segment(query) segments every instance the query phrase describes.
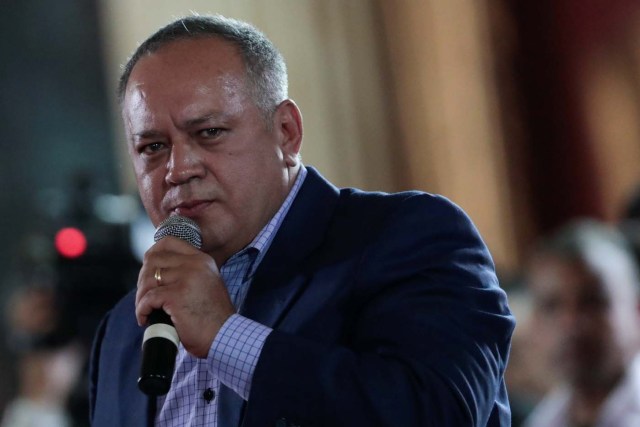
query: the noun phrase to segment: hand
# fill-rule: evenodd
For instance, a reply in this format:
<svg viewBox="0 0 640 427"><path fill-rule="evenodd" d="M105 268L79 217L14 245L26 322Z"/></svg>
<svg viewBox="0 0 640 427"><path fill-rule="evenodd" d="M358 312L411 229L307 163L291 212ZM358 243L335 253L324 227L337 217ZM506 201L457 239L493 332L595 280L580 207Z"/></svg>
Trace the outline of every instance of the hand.
<svg viewBox="0 0 640 427"><path fill-rule="evenodd" d="M206 358L212 343L223 324L235 311L213 258L184 241L175 237L165 237L152 246L145 255L138 281L136 299L136 317L139 325L147 325L148 315L155 309L162 309L171 317L181 342L189 353L200 358ZM154 276L157 268L161 268L161 283L157 281Z"/></svg>

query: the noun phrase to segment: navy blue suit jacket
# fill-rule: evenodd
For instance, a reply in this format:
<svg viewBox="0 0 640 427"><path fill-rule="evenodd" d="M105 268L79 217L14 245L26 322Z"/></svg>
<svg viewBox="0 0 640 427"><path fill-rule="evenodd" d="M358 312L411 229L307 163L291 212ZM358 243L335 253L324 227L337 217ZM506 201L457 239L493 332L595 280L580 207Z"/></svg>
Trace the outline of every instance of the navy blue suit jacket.
<svg viewBox="0 0 640 427"><path fill-rule="evenodd" d="M503 291L499 288L490 255L472 223L458 207L441 197L415 192L393 194L369 193L351 189L337 189L310 167L308 176L254 278L241 314L274 328L265 343L255 371L248 403L223 386L219 396L219 419L231 426L253 427L299 425L304 426L510 426L510 412L503 378L514 323ZM156 404L136 389L142 332L134 318L134 294L129 294L107 315L96 336L91 365L91 414L93 426L151 426Z"/></svg>

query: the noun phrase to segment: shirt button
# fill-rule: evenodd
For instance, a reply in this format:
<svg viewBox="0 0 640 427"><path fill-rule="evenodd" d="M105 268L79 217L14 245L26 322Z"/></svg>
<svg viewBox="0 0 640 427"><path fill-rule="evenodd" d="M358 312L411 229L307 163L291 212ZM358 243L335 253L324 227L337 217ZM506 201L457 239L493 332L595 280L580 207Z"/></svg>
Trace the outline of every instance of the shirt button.
<svg viewBox="0 0 640 427"><path fill-rule="evenodd" d="M215 397L215 393L213 389L211 388L207 388L203 393L203 399L208 403L210 403Z"/></svg>

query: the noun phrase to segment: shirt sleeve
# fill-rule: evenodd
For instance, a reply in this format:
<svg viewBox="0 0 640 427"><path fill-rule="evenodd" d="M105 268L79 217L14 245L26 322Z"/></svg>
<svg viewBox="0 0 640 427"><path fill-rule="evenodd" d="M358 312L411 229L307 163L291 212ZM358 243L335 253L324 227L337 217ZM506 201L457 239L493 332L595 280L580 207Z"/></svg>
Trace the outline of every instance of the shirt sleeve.
<svg viewBox="0 0 640 427"><path fill-rule="evenodd" d="M249 397L253 375L267 336L271 333L273 329L238 314L233 314L223 325L213 342L207 360L213 374L224 384L229 387L245 400Z"/></svg>

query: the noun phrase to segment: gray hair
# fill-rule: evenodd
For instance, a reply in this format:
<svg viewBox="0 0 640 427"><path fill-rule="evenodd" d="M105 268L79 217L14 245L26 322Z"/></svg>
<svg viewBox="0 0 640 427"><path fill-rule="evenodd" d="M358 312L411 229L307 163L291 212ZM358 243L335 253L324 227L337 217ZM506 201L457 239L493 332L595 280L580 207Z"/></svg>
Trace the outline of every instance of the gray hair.
<svg viewBox="0 0 640 427"><path fill-rule="evenodd" d="M286 65L281 54L269 39L261 32L253 26L247 23L218 15L196 15L181 18L172 22L159 30L144 41L135 51L124 66L119 82L118 91L118 100L122 103L130 75L134 67L141 57L155 52L164 46L178 40L218 37L229 42L237 47L245 65L247 81L250 93L256 105L268 119L278 106L287 96L288 86Z"/></svg>
<svg viewBox="0 0 640 427"><path fill-rule="evenodd" d="M640 278L637 263L628 240L616 229L598 221L589 219L583 219L571 223L562 228L555 234L540 243L534 252L539 255L547 255L582 262L590 267L603 277L611 281L626 283L637 298L640 288Z"/></svg>

